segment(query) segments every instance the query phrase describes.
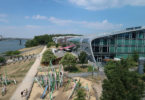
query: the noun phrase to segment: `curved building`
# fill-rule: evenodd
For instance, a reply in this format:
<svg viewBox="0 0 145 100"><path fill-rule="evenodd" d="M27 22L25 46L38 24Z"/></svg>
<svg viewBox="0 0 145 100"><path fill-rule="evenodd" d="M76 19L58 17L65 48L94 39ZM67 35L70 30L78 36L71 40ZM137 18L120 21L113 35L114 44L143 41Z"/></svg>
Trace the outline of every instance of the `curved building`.
<svg viewBox="0 0 145 100"><path fill-rule="evenodd" d="M124 58L126 58L134 53L134 51L138 52L141 57L144 57L145 55L145 27L134 27L130 28L127 28L126 30L109 33L106 33L93 36L86 36L77 38L73 38L68 41L72 42L78 46L73 50L77 52L84 51L88 54L88 59L96 63L97 62L102 62L104 58L105 59Z"/></svg>

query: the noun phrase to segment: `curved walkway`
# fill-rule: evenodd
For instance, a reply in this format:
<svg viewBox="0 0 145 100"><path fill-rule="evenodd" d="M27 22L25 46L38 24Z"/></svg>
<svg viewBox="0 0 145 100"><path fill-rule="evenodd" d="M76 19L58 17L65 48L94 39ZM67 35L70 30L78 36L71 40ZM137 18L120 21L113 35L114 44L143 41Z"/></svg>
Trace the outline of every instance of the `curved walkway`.
<svg viewBox="0 0 145 100"><path fill-rule="evenodd" d="M26 75L22 82L21 82L16 90L12 96L10 100L23 100L28 98L22 98L21 95L21 91L25 90L23 89L28 89L28 91L30 91L32 87L34 78L37 73L37 69L40 65L41 60L42 56L42 55L46 49L46 45L40 54L40 56L37 56L37 57L34 63Z"/></svg>

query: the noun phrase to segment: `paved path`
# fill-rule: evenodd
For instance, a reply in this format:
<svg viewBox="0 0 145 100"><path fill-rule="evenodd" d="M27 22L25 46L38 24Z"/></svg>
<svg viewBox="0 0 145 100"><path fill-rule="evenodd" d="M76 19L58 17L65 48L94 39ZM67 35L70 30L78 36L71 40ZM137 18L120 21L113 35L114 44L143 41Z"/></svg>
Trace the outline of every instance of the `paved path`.
<svg viewBox="0 0 145 100"><path fill-rule="evenodd" d="M30 91L32 87L34 78L37 73L37 69L40 65L41 60L42 56L42 55L46 49L46 45L40 54L41 55L37 57L34 63L26 75L22 82L21 82L16 90L12 96L10 100L25 100L25 98L22 98L21 95L21 91L25 90L23 89L28 89L28 91Z"/></svg>
<svg viewBox="0 0 145 100"><path fill-rule="evenodd" d="M85 77L93 75L92 74L92 72L86 72L82 73L64 73L65 76L70 77ZM98 76L98 73L96 72L94 72L94 76Z"/></svg>

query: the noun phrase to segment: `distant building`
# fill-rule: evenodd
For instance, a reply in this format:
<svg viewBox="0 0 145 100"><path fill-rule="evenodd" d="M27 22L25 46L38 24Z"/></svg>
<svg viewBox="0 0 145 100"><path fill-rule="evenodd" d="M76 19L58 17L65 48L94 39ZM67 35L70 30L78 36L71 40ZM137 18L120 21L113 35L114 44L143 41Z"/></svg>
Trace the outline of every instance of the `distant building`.
<svg viewBox="0 0 145 100"><path fill-rule="evenodd" d="M0 39L1 41L3 37L1 36L3 35L0 35Z"/></svg>
<svg viewBox="0 0 145 100"><path fill-rule="evenodd" d="M140 57L144 57L145 55L145 27L131 27L133 28L128 28L122 31L113 32L111 33L97 34L93 36L86 36L79 38L75 38L69 39L69 41L76 44L77 46L78 52L83 51L84 51L88 54L89 58L90 61L97 62L101 62L105 60L103 59L125 58L126 58L130 55L132 55L134 51L137 51L139 53Z"/></svg>
<svg viewBox="0 0 145 100"><path fill-rule="evenodd" d="M56 43L62 44L66 44L68 39L76 37L79 37L77 36L61 36L57 37L53 37L53 41Z"/></svg>

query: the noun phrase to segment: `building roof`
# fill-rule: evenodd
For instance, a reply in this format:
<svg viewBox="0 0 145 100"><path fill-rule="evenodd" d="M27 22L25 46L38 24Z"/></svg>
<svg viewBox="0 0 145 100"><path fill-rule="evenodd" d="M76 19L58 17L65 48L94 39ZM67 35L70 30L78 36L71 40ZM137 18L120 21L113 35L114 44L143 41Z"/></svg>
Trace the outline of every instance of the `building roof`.
<svg viewBox="0 0 145 100"><path fill-rule="evenodd" d="M145 27L141 27L136 29L135 28L134 26L133 29L128 28L125 30L118 31L105 33L99 34L97 34L93 36L88 36L90 37L86 36L92 40L96 38L99 38L109 36L115 35L123 33L134 32L132 31L137 31L145 29ZM129 30L128 31L128 29L129 29Z"/></svg>
<svg viewBox="0 0 145 100"><path fill-rule="evenodd" d="M93 40L98 38L110 36L119 34L124 33L133 32L134 31L145 30L145 27L133 27L131 28L126 28L125 30L110 32L101 33L95 34L91 34L82 36L69 39L71 42L71 40L76 41L82 42L83 40L87 40L89 42Z"/></svg>

